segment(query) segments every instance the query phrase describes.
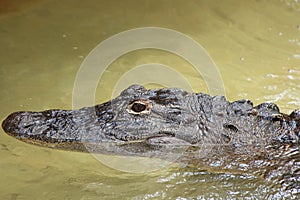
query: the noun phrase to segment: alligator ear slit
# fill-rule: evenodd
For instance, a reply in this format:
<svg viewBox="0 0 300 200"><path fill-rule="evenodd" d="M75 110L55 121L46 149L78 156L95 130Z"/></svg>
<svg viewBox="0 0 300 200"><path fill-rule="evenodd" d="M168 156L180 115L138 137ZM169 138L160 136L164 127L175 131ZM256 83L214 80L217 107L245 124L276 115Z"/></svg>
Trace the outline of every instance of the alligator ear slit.
<svg viewBox="0 0 300 200"><path fill-rule="evenodd" d="M230 124L223 124L223 127L228 129L234 132L238 132L239 129L234 125Z"/></svg>

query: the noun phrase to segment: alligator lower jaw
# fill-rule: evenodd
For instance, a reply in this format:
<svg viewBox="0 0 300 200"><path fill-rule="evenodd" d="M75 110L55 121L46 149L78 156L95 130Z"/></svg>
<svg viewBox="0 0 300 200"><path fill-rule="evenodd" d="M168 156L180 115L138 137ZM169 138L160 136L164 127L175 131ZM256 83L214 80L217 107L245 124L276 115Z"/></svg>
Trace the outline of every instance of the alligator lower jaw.
<svg viewBox="0 0 300 200"><path fill-rule="evenodd" d="M184 148L193 145L185 141L177 138L172 133L168 132L161 132L149 137L138 140L127 141L111 142L101 142L103 141L95 142L87 142L75 140L61 140L50 138L40 135L28 135L25 137L14 133L6 132L11 136L17 139L26 143L31 144L42 147L50 148L54 149L72 151L78 152L106 154L131 155L140 155L146 153L149 151L153 152L154 149L157 150L161 148Z"/></svg>
<svg viewBox="0 0 300 200"><path fill-rule="evenodd" d="M46 140L48 141L43 141L30 138L21 137L13 135L10 135L17 139L28 144L36 145L37 146L44 147L61 150L75 151L78 152L89 152L86 147L84 143L79 142L75 141L61 142L49 139Z"/></svg>

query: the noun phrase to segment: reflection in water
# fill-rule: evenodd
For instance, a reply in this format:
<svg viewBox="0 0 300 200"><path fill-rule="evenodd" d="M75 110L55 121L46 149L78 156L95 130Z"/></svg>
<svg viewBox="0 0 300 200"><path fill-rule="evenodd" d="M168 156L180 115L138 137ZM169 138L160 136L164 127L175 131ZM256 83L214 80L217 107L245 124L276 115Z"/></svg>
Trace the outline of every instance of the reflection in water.
<svg viewBox="0 0 300 200"><path fill-rule="evenodd" d="M282 112L288 113L300 106L300 58L299 1L288 0L276 1L241 1L235 0L221 1L142 1L129 0L121 1L62 1L47 0L39 4L22 7L20 3L11 7L1 6L0 29L0 88L1 119L11 112L18 110L43 110L53 108L70 109L73 84L76 73L84 57L98 44L105 39L119 32L137 27L152 26L164 27L174 29L190 36L205 47L218 66L224 81L227 97L231 100L249 98L256 104L267 101L277 102ZM104 166L88 154L57 151L24 144L7 136L1 130L0 137L0 199L7 199L131 199L210 199L232 199L236 198L279 199L285 197L290 200L293 193L296 200L299 189L299 147L286 147L269 149L258 158L259 153L252 149L247 152L234 152L228 157L218 154L203 158L189 160L190 166L175 166L146 174L134 174L124 173ZM126 71L138 65L154 62L174 67L179 72L188 79L196 91L208 92L203 80L187 62L169 53L152 50L141 50L124 55L112 63L99 84L96 99L97 104L110 99L114 85ZM283 171L291 172L294 176L288 177ZM219 170L223 164L228 170ZM253 169L249 174L242 170Z"/></svg>
<svg viewBox="0 0 300 200"><path fill-rule="evenodd" d="M213 172L218 178L219 176L221 182L226 183L225 185L220 184L221 187L228 187L228 183L232 182L230 185L234 187L225 192L228 196L230 192L236 191L237 197L242 194L250 192L249 197L252 195L258 197L263 194L265 198L277 197L294 198L298 195L300 195L300 171L299 173L300 156L299 145L274 147L273 145L262 148L262 147L255 146L257 147L245 146L233 149L228 147L223 147L213 148L209 155L203 158L194 160L195 164L201 168ZM230 177L231 179L224 181L223 179L226 174L225 178ZM248 182L254 184L251 188ZM242 184L238 184L236 183L242 180Z"/></svg>

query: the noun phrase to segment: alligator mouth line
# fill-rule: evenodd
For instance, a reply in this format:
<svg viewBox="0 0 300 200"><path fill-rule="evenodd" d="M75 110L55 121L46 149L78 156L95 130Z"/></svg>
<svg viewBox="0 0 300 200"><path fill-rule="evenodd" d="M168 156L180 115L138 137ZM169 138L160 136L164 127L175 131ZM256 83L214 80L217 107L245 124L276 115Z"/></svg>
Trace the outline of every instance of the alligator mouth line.
<svg viewBox="0 0 300 200"><path fill-rule="evenodd" d="M116 146L131 145L144 143L150 145L154 145L158 146L165 145L169 145L171 144L175 146L178 145L191 145L187 143L175 138L175 134L171 132L167 131L161 131L156 134L137 140L123 141L97 142L86 142L78 140L69 140L69 141L52 138L47 137L42 135L27 135L26 137L14 134L8 132L9 135L17 139L26 143L38 146L61 150L66 150L80 152L96 152L97 147L103 146L105 144L111 144ZM178 142L174 143L169 142L174 141L174 140Z"/></svg>
<svg viewBox="0 0 300 200"><path fill-rule="evenodd" d="M59 141L55 139L51 139L47 138L47 141L37 140L34 139L29 137L16 137L17 139L26 143L38 146L43 147L61 150L66 150L80 152L89 152L86 147L84 143L76 141L69 141L59 142ZM15 137L14 135L13 137Z"/></svg>
<svg viewBox="0 0 300 200"><path fill-rule="evenodd" d="M149 136L145 138L146 140L154 138L165 137L175 137L175 134L173 132L169 131L161 131L156 134L151 136Z"/></svg>

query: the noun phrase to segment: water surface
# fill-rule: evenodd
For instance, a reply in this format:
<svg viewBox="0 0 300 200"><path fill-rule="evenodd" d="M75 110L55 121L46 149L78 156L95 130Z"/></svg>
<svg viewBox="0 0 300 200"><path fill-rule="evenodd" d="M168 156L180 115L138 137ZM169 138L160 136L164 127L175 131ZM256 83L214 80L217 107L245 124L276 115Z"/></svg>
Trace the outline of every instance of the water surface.
<svg viewBox="0 0 300 200"><path fill-rule="evenodd" d="M0 102L1 108L0 119L4 119L9 113L19 110L41 110L53 108L71 109L73 86L76 74L83 60L94 47L102 41L117 33L134 28L152 26L174 29L191 37L202 45L209 53L218 66L223 79L227 98L232 101L242 98L250 99L256 104L267 101L278 103L282 112L289 113L300 106L300 1L240 1L236 0L218 1L189 1L169 0L165 1L135 0L115 1L43 0L20 4L13 1L0 1ZM200 168L177 165L150 173L138 174L122 172L105 166L89 154L52 150L25 144L7 136L1 129L0 140L0 199L118 199L122 198L133 199L216 199L253 198L262 199L280 197L280 193L267 190L269 184L262 178L249 175L208 172ZM150 49L135 51L121 57L111 64L98 85L95 102L100 103L110 98L115 84L124 73L135 66L151 62L161 63L173 67L189 80L195 91L208 92L206 84L191 65L181 58L170 53Z"/></svg>

